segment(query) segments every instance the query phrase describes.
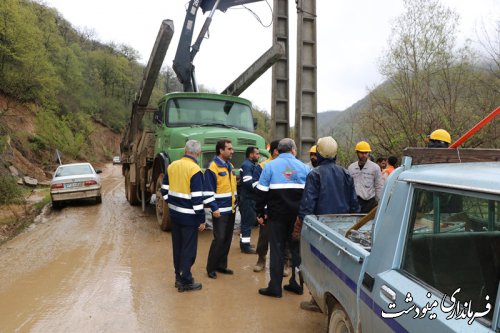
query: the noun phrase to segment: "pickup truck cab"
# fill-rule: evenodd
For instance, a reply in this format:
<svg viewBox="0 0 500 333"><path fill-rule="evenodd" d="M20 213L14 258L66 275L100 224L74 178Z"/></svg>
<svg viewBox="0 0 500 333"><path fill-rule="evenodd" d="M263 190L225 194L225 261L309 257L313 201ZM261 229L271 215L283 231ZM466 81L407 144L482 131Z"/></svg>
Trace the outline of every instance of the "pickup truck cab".
<svg viewBox="0 0 500 333"><path fill-rule="evenodd" d="M405 150L403 164L390 175L386 182L382 198L373 221L346 237L346 230L360 219L359 215L306 216L301 235L301 274L313 297L323 312L328 316L329 332L500 332L500 161L500 150L411 148Z"/></svg>

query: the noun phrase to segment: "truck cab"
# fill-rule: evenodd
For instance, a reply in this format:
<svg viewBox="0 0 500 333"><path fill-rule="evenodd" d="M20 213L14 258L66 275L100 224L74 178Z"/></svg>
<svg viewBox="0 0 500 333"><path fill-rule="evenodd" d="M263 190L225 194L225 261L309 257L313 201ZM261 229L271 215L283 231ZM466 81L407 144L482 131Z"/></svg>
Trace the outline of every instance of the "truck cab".
<svg viewBox="0 0 500 333"><path fill-rule="evenodd" d="M232 141L234 152L232 160L236 173L245 159L245 151L248 146L254 146L259 148L262 155L267 158L268 154L265 148L265 142L262 137L254 133L254 121L252 115L251 103L247 100L239 97L225 95L204 93L171 93L166 95L160 100L158 110L155 116L156 132L155 155L166 154L171 162L179 158L184 154L184 146L186 141L192 139L199 141L202 145L202 154L199 161L200 167L205 168L215 155L215 145L219 139L225 138Z"/></svg>

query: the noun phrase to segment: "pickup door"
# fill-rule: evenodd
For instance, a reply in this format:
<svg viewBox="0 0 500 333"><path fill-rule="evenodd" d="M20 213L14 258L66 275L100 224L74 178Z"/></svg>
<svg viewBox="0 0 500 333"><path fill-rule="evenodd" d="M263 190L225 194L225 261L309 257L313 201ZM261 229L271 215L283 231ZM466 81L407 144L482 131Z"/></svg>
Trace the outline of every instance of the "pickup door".
<svg viewBox="0 0 500 333"><path fill-rule="evenodd" d="M369 311L361 313L363 332L494 332L499 329L498 314L499 308L498 301L500 270L500 197L496 195L476 193L403 182L398 182L384 211L378 213L372 250L365 267L364 280L372 282L362 286L360 302L368 305Z"/></svg>
<svg viewBox="0 0 500 333"><path fill-rule="evenodd" d="M306 216L301 235L301 254L302 258L301 273L312 295L325 314L327 313L327 300L331 297L337 299L346 311L354 326L355 324L357 299L356 295L358 282L363 261L369 253L366 249L343 236L349 227L355 223L362 215L324 215L322 216Z"/></svg>

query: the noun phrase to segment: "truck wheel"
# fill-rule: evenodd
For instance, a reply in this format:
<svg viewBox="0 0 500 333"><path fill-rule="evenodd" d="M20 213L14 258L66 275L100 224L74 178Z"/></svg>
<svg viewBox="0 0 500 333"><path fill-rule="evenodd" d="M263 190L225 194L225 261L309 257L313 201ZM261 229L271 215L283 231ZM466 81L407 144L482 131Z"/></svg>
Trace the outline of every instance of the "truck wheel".
<svg viewBox="0 0 500 333"><path fill-rule="evenodd" d="M351 322L347 314L343 308L337 303L333 308L330 316L328 328L328 333L355 333Z"/></svg>
<svg viewBox="0 0 500 333"><path fill-rule="evenodd" d="M125 174L125 192L127 201L132 205L137 205L139 202L137 195L137 186L132 184L130 180L129 171L127 170Z"/></svg>
<svg viewBox="0 0 500 333"><path fill-rule="evenodd" d="M169 209L167 203L163 199L162 195L160 191L164 176L162 172L158 177L155 185L156 193L156 212L157 220L160 226L160 229L164 231L171 231L171 223L169 213Z"/></svg>
<svg viewBox="0 0 500 333"><path fill-rule="evenodd" d="M102 196L100 195L95 198L96 202L96 204L101 204L102 202Z"/></svg>

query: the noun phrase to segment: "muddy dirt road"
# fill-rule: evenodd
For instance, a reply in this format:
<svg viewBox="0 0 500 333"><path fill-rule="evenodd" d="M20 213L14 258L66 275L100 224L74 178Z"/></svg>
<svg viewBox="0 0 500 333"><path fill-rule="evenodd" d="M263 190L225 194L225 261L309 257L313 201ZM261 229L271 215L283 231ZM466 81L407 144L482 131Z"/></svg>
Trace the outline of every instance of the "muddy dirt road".
<svg viewBox="0 0 500 333"><path fill-rule="evenodd" d="M309 298L307 290L302 297L284 291L283 298L275 299L258 295L258 289L267 285L267 274L252 272L257 256L239 253L238 235L234 235L228 266L235 271L235 275L227 276L220 274L216 280L208 279L205 271L206 259L212 236L211 230L200 234L197 260L193 267L194 278L203 284L203 290L195 292L178 293L174 283L170 233L160 232L153 211L142 213L140 207L132 207L125 201L120 166L109 165L103 171L103 202L100 206L93 203L76 203L48 213L42 220L20 235L0 247L0 332L321 332L324 328L323 315L299 310L299 302ZM252 239L256 240L256 229Z"/></svg>

